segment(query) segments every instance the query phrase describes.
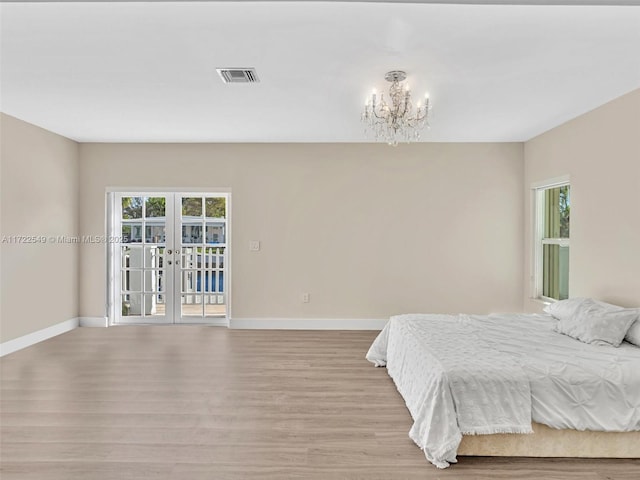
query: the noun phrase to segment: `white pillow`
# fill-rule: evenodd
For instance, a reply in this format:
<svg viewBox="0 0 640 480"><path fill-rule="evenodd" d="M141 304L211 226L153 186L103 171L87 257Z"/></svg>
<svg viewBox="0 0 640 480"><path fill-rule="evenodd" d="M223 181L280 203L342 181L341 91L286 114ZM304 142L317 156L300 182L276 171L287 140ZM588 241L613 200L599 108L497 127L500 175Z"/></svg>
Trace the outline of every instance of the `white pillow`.
<svg viewBox="0 0 640 480"><path fill-rule="evenodd" d="M640 318L634 322L627 332L626 337L625 335L625 340L630 343L640 347Z"/></svg>
<svg viewBox="0 0 640 480"><path fill-rule="evenodd" d="M615 309L619 310L623 309L627 311L634 311L638 314L638 319L634 322L633 322L626 335L624 340L635 345L640 346L640 308L625 308L603 302L595 300L593 300L597 303L611 309Z"/></svg>
<svg viewBox="0 0 640 480"><path fill-rule="evenodd" d="M560 320L572 317L575 313L577 308L590 299L579 297L557 301L546 306L542 309L545 312Z"/></svg>
<svg viewBox="0 0 640 480"><path fill-rule="evenodd" d="M575 298L551 304L544 310L559 319L556 331L590 344L619 346L633 323L640 317L640 309L629 309L586 298Z"/></svg>
<svg viewBox="0 0 640 480"><path fill-rule="evenodd" d="M640 346L640 308L625 308L596 300L593 300L597 303L603 306L612 310L618 310L635 311L639 318L634 322L632 324L625 336L624 340L635 345Z"/></svg>

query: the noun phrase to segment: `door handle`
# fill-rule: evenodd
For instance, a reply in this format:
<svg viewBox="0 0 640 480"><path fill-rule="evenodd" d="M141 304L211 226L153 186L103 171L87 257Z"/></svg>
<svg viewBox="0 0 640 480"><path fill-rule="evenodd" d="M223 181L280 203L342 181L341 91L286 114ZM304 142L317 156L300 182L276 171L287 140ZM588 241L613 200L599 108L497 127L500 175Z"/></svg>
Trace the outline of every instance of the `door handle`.
<svg viewBox="0 0 640 480"><path fill-rule="evenodd" d="M172 261L170 260L168 260L168 265L171 265L172 263Z"/></svg>
<svg viewBox="0 0 640 480"><path fill-rule="evenodd" d="M167 251L167 252L169 255L172 254L172 250L170 249L168 250Z"/></svg>
<svg viewBox="0 0 640 480"><path fill-rule="evenodd" d="M176 249L175 252L176 255L179 255L180 254L180 250Z"/></svg>

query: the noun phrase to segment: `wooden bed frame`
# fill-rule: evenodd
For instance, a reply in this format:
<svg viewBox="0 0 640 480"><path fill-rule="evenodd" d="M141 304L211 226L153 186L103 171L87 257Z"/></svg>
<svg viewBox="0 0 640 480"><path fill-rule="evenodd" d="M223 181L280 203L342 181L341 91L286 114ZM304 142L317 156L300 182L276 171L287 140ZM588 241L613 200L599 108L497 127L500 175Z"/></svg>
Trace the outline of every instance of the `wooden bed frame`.
<svg viewBox="0 0 640 480"><path fill-rule="evenodd" d="M458 449L457 456L491 456L558 457L607 458L640 458L640 431L628 432L603 432L568 430L560 430L536 423L532 423L534 434L526 434L465 435Z"/></svg>

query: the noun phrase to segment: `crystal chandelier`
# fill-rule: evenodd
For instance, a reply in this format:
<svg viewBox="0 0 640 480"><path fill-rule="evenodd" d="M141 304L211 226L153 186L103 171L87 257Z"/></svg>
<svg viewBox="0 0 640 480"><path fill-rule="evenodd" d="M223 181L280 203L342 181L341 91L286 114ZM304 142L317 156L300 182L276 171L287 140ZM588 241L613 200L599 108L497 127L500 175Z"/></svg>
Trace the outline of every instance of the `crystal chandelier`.
<svg viewBox="0 0 640 480"><path fill-rule="evenodd" d="M378 100L375 90L367 101L361 119L365 126L365 132L368 136L372 134L376 141L385 140L389 145L397 146L399 142L409 142L419 140L421 131L425 126L429 127L428 120L430 105L428 94L425 96L424 103L418 103L414 109L411 100L411 93L407 85L400 84L406 79L406 73L402 71L389 71L384 78L392 84L389 89L390 105L385 101L383 93Z"/></svg>

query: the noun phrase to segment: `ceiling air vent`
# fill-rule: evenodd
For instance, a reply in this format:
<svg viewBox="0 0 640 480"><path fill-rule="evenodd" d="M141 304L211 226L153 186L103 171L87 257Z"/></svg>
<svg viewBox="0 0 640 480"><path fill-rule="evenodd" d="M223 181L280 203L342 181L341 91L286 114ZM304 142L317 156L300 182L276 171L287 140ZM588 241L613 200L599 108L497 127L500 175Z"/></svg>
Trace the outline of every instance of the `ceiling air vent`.
<svg viewBox="0 0 640 480"><path fill-rule="evenodd" d="M259 82L257 75L254 68L217 68L216 70L222 79L224 83L255 83Z"/></svg>

